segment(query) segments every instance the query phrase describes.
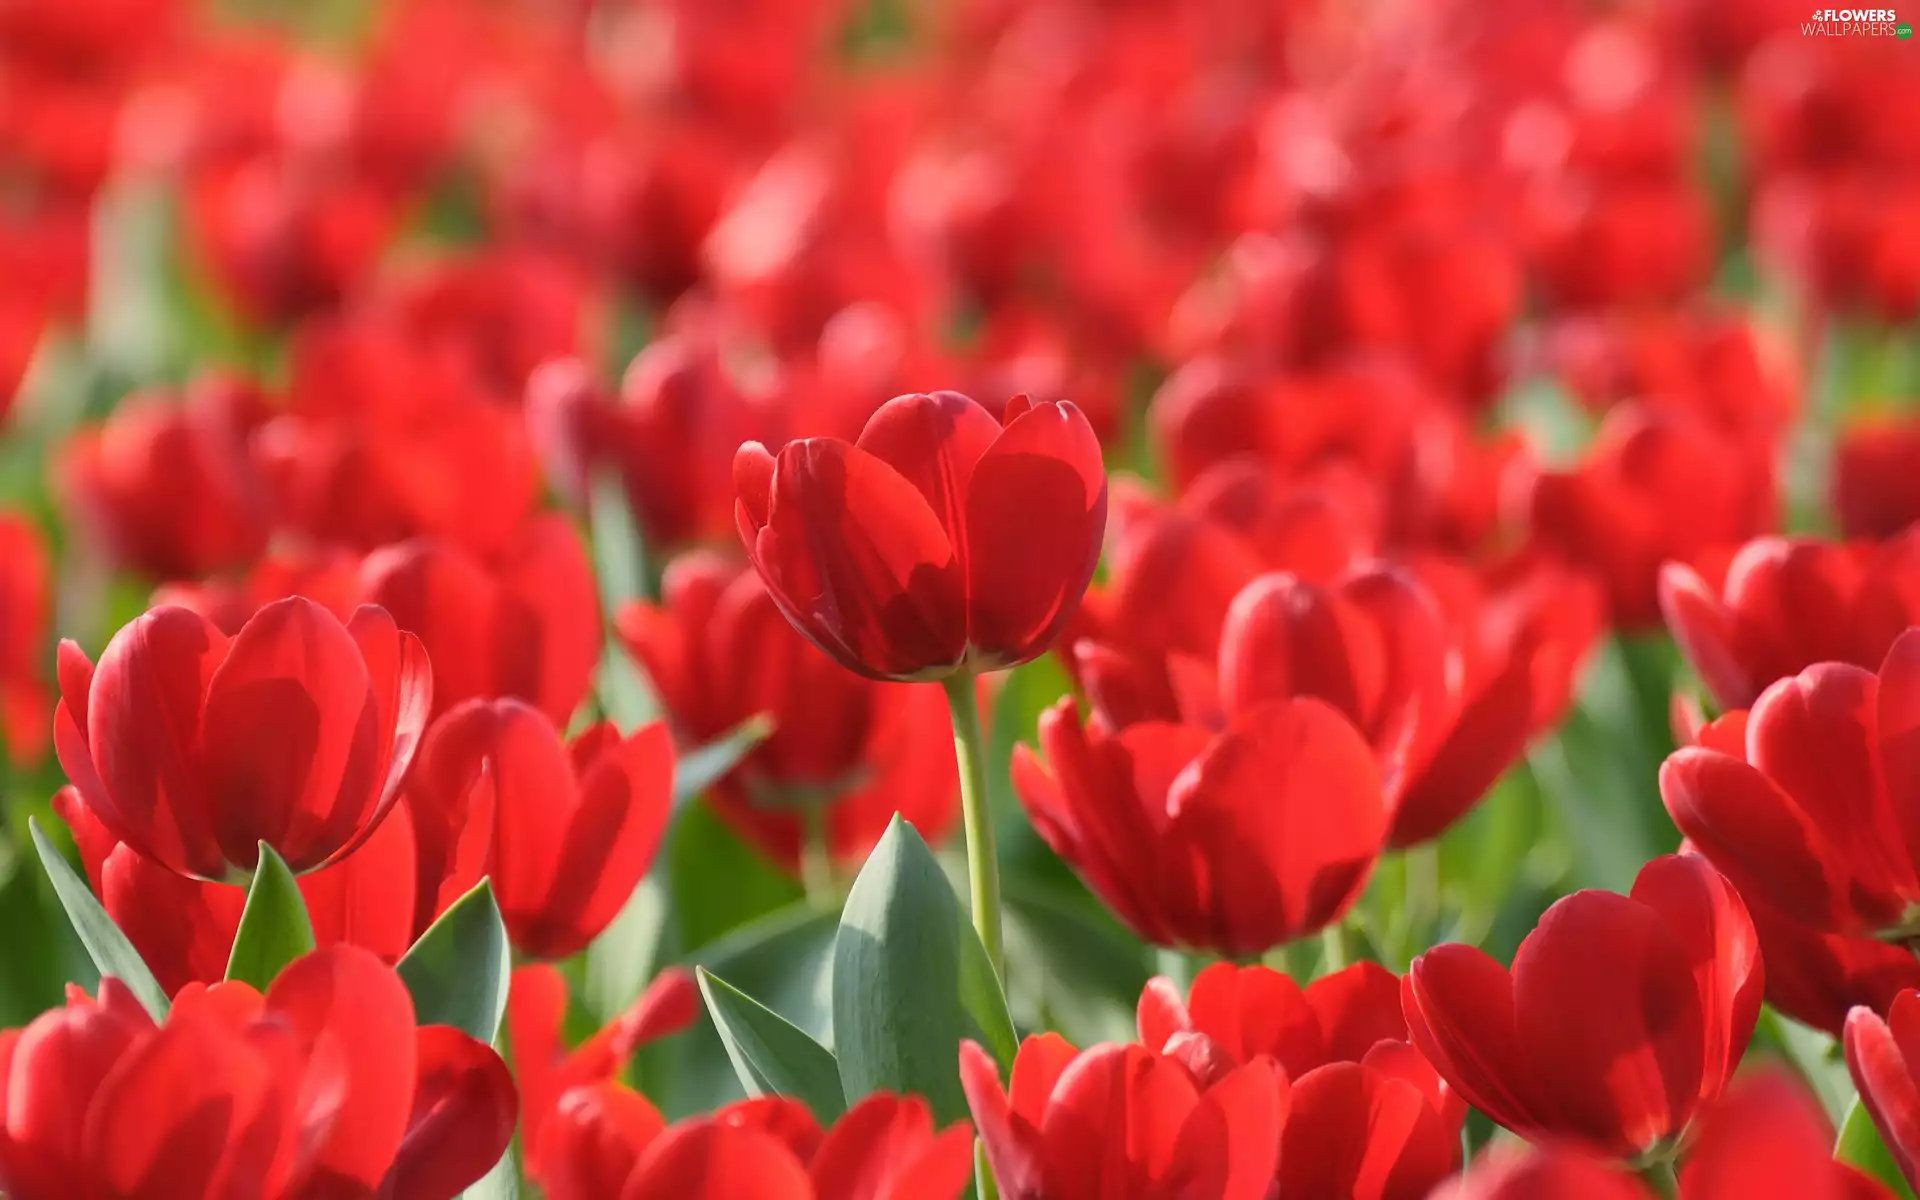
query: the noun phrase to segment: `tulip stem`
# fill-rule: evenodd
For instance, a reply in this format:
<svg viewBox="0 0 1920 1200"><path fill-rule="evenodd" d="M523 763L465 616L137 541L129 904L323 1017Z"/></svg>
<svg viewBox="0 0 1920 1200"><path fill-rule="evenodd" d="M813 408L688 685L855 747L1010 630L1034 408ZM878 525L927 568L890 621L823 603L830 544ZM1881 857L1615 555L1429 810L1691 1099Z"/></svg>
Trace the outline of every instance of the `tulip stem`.
<svg viewBox="0 0 1920 1200"><path fill-rule="evenodd" d="M825 810L820 804L809 803L802 811L802 840L799 864L804 897L814 907L829 911L834 905L834 871Z"/></svg>
<svg viewBox="0 0 1920 1200"><path fill-rule="evenodd" d="M1347 964L1347 951L1344 924L1337 920L1324 928L1321 935L1322 945L1322 958L1320 972L1322 976L1334 974L1344 969Z"/></svg>
<svg viewBox="0 0 1920 1200"><path fill-rule="evenodd" d="M967 854L972 920L997 978L1004 988L1005 972L1001 932L1000 886L991 815L988 809L986 790L986 743L982 734L974 673L962 669L944 680L954 735Z"/></svg>
<svg viewBox="0 0 1920 1200"><path fill-rule="evenodd" d="M1678 1182L1674 1167L1670 1160L1663 1160L1646 1165L1639 1174L1656 1195L1670 1199L1678 1196Z"/></svg>

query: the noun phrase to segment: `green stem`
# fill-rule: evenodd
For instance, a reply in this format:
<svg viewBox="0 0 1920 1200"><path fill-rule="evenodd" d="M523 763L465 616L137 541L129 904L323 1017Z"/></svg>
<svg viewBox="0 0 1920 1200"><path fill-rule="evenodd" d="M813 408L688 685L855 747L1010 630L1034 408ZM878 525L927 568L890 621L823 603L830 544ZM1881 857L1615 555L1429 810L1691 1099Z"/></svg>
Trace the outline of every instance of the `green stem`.
<svg viewBox="0 0 1920 1200"><path fill-rule="evenodd" d="M1441 917L1439 846L1435 839L1407 848L1403 853L1405 872L1405 903L1408 911L1413 953L1417 953L1428 945Z"/></svg>
<svg viewBox="0 0 1920 1200"><path fill-rule="evenodd" d="M1347 964L1346 942L1343 923L1337 921L1324 927L1321 936L1322 946L1321 975L1329 975L1344 969Z"/></svg>
<svg viewBox="0 0 1920 1200"><path fill-rule="evenodd" d="M816 908L829 911L833 906L834 871L826 826L826 810L820 803L807 803L801 810L803 829L800 864L801 878L805 899Z"/></svg>
<svg viewBox="0 0 1920 1200"><path fill-rule="evenodd" d="M1670 1160L1663 1160L1645 1166L1640 1172L1641 1177L1657 1195L1673 1200L1678 1194L1678 1182L1674 1167Z"/></svg>
<svg viewBox="0 0 1920 1200"><path fill-rule="evenodd" d="M948 700L956 748L968 865L972 919L997 978L1004 987L1005 971L1001 932L1000 886L992 823L986 795L986 742L981 729L974 674L964 670L947 677L943 682Z"/></svg>

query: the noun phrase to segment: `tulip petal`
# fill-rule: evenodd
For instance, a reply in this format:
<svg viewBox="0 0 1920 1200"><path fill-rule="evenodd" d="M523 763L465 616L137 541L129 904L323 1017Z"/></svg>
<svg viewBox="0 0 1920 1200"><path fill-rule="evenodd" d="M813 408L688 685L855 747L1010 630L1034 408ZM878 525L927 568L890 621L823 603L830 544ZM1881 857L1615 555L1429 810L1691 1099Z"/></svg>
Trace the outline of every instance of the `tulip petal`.
<svg viewBox="0 0 1920 1200"><path fill-rule="evenodd" d="M620 1195L620 1200L687 1200L691 1197L752 1196L757 1200L814 1200L813 1188L801 1163L787 1147L765 1132L708 1119L679 1124L652 1140Z"/></svg>
<svg viewBox="0 0 1920 1200"><path fill-rule="evenodd" d="M89 803L109 827L143 853L181 872L215 879L225 874L224 843L215 839L210 808L211 787L203 783L193 751L202 734L202 706L211 681L229 653L229 640L199 614L165 605L136 618L113 637L95 670L83 730L101 788L96 793L83 773L74 775ZM251 862L258 849L249 841L244 862Z"/></svg>
<svg viewBox="0 0 1920 1200"><path fill-rule="evenodd" d="M942 391L929 394L900 395L882 405L867 422L855 445L887 464L919 491L947 534L964 569L968 559L965 520L968 484L976 465L1002 433L1002 426L987 410L960 392Z"/></svg>
<svg viewBox="0 0 1920 1200"><path fill-rule="evenodd" d="M1740 657L1731 615L1718 596L1691 566L1676 562L1664 564L1658 578L1658 600L1663 619L1684 657L1722 708L1742 708L1751 704L1766 681L1755 682Z"/></svg>
<svg viewBox="0 0 1920 1200"><path fill-rule="evenodd" d="M1290 1089L1286 1074L1270 1059L1259 1057L1232 1072L1205 1092L1182 1125L1170 1164L1155 1195L1166 1197L1206 1196L1229 1200L1262 1200L1270 1194L1282 1156L1281 1130L1290 1123Z"/></svg>
<svg viewBox="0 0 1920 1200"><path fill-rule="evenodd" d="M1069 401L1037 405L1014 420L978 461L966 497L967 550L967 640L984 670L1029 660L1051 645L1077 610L1099 559L1106 519L1107 487L1099 443L1085 417Z"/></svg>
<svg viewBox="0 0 1920 1200"><path fill-rule="evenodd" d="M1459 1168L1460 1138L1430 1105L1418 1089L1401 1080L1353 1062L1335 1062L1306 1073L1295 1081L1280 1155L1279 1186L1283 1195L1350 1197L1356 1200L1418 1200Z"/></svg>
<svg viewBox="0 0 1920 1200"><path fill-rule="evenodd" d="M1109 1044L1091 1048L1079 1055L1058 1080L1042 1124L1048 1200L1096 1200L1133 1193L1141 1181L1161 1181L1168 1176L1183 1125L1201 1100L1185 1068L1138 1046Z"/></svg>
<svg viewBox="0 0 1920 1200"><path fill-rule="evenodd" d="M529 1164L541 1165L537 1179L549 1200L597 1200L618 1195L642 1152L666 1127L662 1116L644 1096L616 1083L602 1082L574 1087L565 1093L542 1127L538 1151L528 1154Z"/></svg>
<svg viewBox="0 0 1920 1200"><path fill-rule="evenodd" d="M1450 943L1437 946L1416 958L1402 981L1402 1002L1411 1041L1454 1090L1494 1121L1524 1136L1547 1128L1535 1096L1529 1065L1518 1046L1513 981L1507 970L1477 948Z"/></svg>
<svg viewBox="0 0 1920 1200"><path fill-rule="evenodd" d="M1359 1061L1381 1040L1406 1041L1407 1028L1401 1005L1400 979L1380 964L1364 960L1313 981L1304 991L1304 1000L1318 1022L1325 1041L1327 1061Z"/></svg>
<svg viewBox="0 0 1920 1200"><path fill-rule="evenodd" d="M1192 1027L1216 1041L1236 1063L1261 1055L1272 1057L1293 1077L1325 1061L1327 1048L1319 1025L1300 988L1290 977L1261 965L1239 967L1231 963L1215 963L1205 968L1194 977L1188 1001Z"/></svg>
<svg viewBox="0 0 1920 1200"><path fill-rule="evenodd" d="M483 1177L509 1148L517 1115L517 1098L511 1073L492 1048L449 1026L424 1026L416 1031L417 1078L411 1087L412 1105L403 1136L379 1195L390 1200L451 1200Z"/></svg>

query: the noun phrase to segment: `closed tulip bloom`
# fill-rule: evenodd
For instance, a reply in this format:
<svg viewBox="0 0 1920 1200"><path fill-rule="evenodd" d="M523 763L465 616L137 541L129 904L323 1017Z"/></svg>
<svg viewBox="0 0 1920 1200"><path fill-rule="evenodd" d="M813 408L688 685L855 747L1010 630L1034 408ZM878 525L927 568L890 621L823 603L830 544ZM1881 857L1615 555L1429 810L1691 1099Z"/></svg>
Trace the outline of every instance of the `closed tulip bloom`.
<svg viewBox="0 0 1920 1200"><path fill-rule="evenodd" d="M57 793L51 805L73 833L88 879L108 914L127 937L164 990L171 996L190 983L212 984L223 980L248 893L241 885L189 879L145 857L113 837L69 786ZM412 823L403 798L362 845L338 861L296 879L318 948L345 942L365 948L390 965L398 961L419 934L413 923L416 859Z"/></svg>
<svg viewBox="0 0 1920 1200"><path fill-rule="evenodd" d="M1893 643L1877 673L1844 663L1821 663L1769 686L1749 712L1725 716L1702 732L1700 745L1679 749L1662 764L1659 786L1669 814L1695 847L1741 889L1795 921L1830 933L1904 940L1920 930L1920 877L1914 863L1920 827L1906 800L1920 788L1920 760L1912 743L1920 692L1920 633L1909 631Z"/></svg>
<svg viewBox="0 0 1920 1200"><path fill-rule="evenodd" d="M366 559L360 578L363 600L386 607L398 625L419 637L436 667L435 714L442 713L469 699L518 698L537 708L558 724L564 725L586 695L601 648L599 603L592 568L578 534L563 518L550 514L530 518L499 554L483 559L451 543L420 538L376 551Z"/></svg>
<svg viewBox="0 0 1920 1200"><path fill-rule="evenodd" d="M1467 1107L1408 1042L1397 977L1375 963L1361 963L1324 977L1302 989L1287 976L1265 967L1217 963L1198 973L1184 1001L1166 978L1152 979L1139 1000L1140 1042L1208 1075L1263 1055L1278 1061L1293 1084L1276 1180L1282 1195L1360 1200L1419 1200L1460 1166L1460 1133Z"/></svg>
<svg viewBox="0 0 1920 1200"><path fill-rule="evenodd" d="M1012 774L1016 793L1039 834L1131 929L1156 945L1207 948L1229 956L1254 955L1324 927L1341 916L1361 893L1384 844L1389 816L1378 768L1362 735L1334 709L1320 700L1296 698L1267 703L1235 715L1218 734L1196 726L1149 720L1115 732L1097 715L1083 728L1070 696L1043 714L1039 724L1044 763L1025 745L1016 748Z"/></svg>
<svg viewBox="0 0 1920 1200"><path fill-rule="evenodd" d="M650 866L670 812L674 759L670 734L658 723L623 739L609 722L592 726L568 743L547 717L519 700L473 700L452 709L429 729L407 788L421 860L415 914L428 913L451 892L489 876L512 942L522 953L542 958L565 958L585 947L617 914Z"/></svg>
<svg viewBox="0 0 1920 1200"><path fill-rule="evenodd" d="M1733 557L1718 585L1684 563L1668 563L1660 575L1659 599L1667 627L1721 709L1749 708L1768 685L1820 662L1842 662L1868 669L1876 668L1897 636L1920 619L1920 537L1905 537L1877 546L1769 536L1747 543Z"/></svg>
<svg viewBox="0 0 1920 1200"><path fill-rule="evenodd" d="M1284 1071L1268 1057L1259 1058L1201 1079L1182 1062L1137 1045L1104 1044L1081 1052L1054 1033L1029 1037L1018 1051L1009 1084L1003 1088L996 1063L979 1044L965 1040L960 1047L960 1078L1002 1197L1006 1200L1264 1200L1273 1184L1290 1092Z"/></svg>
<svg viewBox="0 0 1920 1200"><path fill-rule="evenodd" d="M315 602L294 596L261 609L230 639L196 612L165 606L148 611L114 635L96 668L72 642L61 643L58 672L62 697L55 716L56 752L87 807L117 839L180 874L218 881L253 869L264 840L298 873L337 861L369 837L392 806L418 745L431 701L431 677L425 651L380 608L363 606L344 624Z"/></svg>
<svg viewBox="0 0 1920 1200"><path fill-rule="evenodd" d="M335 1194L449 1200L482 1177L508 1148L517 1103L511 1078L493 1049L448 1026L416 1027L412 1000L396 973L363 950L342 946L310 954L286 967L263 996L241 982L184 988L158 1027L121 984L104 979L98 1003L74 990L67 1006L0 1035L0 1098L7 1100L5 1137L0 1137L0 1185L19 1200L85 1196L252 1196L275 1200Z"/></svg>
<svg viewBox="0 0 1920 1200"><path fill-rule="evenodd" d="M717 812L737 831L787 869L798 875L809 812L820 816L827 848L837 863L862 862L898 811L935 844L951 829L959 813L953 742L939 690L871 680L851 674L793 630L755 572L708 554L678 557L665 573L660 604L633 603L616 617L616 633L644 667L684 745L706 744L760 713L772 716L773 732L707 793Z"/></svg>
<svg viewBox="0 0 1920 1200"><path fill-rule="evenodd" d="M742 447L735 461L738 524L749 555L781 609L802 633L848 669L879 679L932 680L959 670L994 670L1026 661L1045 651L1073 616L1098 561L1108 495L1099 444L1085 417L1069 402L1030 405L1020 397L1009 403L1004 426L965 395L942 392L897 397L877 411L854 444L821 437L790 443L775 455L756 442Z"/></svg>
<svg viewBox="0 0 1920 1200"><path fill-rule="evenodd" d="M1881 538L1897 536L1920 516L1920 421L1882 417L1857 424L1841 432L1832 465L1831 505L1842 532L1849 538Z"/></svg>
<svg viewBox="0 0 1920 1200"><path fill-rule="evenodd" d="M1720 1094L1744 1051L1757 1019L1764 985L1754 928L1736 892L1715 870L1694 856L1665 856L1643 867L1629 896L1590 890L1567 896L1550 907L1519 948L1510 972L1477 948L1444 944L1416 958L1403 982L1403 1004L1412 1042L1454 1090L1498 1123L1534 1141L1571 1140L1607 1157L1629 1160L1668 1152L1686 1140L1696 1116ZM1617 1069L1624 1060L1642 1065L1631 1072Z"/></svg>

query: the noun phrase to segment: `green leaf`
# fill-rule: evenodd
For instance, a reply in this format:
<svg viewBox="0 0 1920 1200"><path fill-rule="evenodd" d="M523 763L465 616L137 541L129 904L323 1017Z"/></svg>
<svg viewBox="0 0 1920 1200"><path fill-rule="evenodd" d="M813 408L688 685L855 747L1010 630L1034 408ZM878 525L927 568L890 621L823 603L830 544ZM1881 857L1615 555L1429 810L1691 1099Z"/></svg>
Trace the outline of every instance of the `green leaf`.
<svg viewBox="0 0 1920 1200"><path fill-rule="evenodd" d="M779 1094L803 1101L823 1126L831 1124L846 1108L834 1055L786 1019L701 967L696 973L706 1006L740 1080L750 1096Z"/></svg>
<svg viewBox="0 0 1920 1200"><path fill-rule="evenodd" d="M225 978L248 983L263 993L283 967L295 959L314 950L315 942L310 919L295 877L278 854L265 841L259 842L259 859L230 955Z"/></svg>
<svg viewBox="0 0 1920 1200"><path fill-rule="evenodd" d="M511 965L506 931L488 880L483 880L447 909L408 951L395 967L414 1000L417 1024L448 1024L489 1045L496 1037L507 1000Z"/></svg>
<svg viewBox="0 0 1920 1200"><path fill-rule="evenodd" d="M858 1098L880 1089L925 1095L941 1123L958 1119L968 1112L956 1072L961 1039L981 1041L1006 1068L1017 1046L1007 1003L976 934L967 922L938 863L914 828L897 814L853 885L836 935L833 964L833 1032L844 1095Z"/></svg>
<svg viewBox="0 0 1920 1200"><path fill-rule="evenodd" d="M679 950L690 954L737 928L803 898L800 883L748 845L706 804L693 804L678 811L663 861L656 868L664 867Z"/></svg>
<svg viewBox="0 0 1920 1200"><path fill-rule="evenodd" d="M102 975L117 978L130 989L156 1021L164 1020L170 1001L126 936L114 924L90 889L31 817L28 824L40 861L73 928Z"/></svg>
<svg viewBox="0 0 1920 1200"><path fill-rule="evenodd" d="M719 738L680 755L677 759L673 792L673 804L677 808L695 799L726 774L773 731L771 715L759 714L747 719Z"/></svg>
<svg viewBox="0 0 1920 1200"><path fill-rule="evenodd" d="M610 471L596 472L589 485L588 510L593 563L604 620L610 624L622 606L649 595L645 546L631 513L618 475ZM594 691L607 718L625 735L660 717L662 708L649 680L611 635L606 640Z"/></svg>
<svg viewBox="0 0 1920 1200"><path fill-rule="evenodd" d="M1844 1121L1835 1147L1834 1158L1851 1165L1882 1183L1900 1200L1915 1200L1915 1192L1908 1184L1891 1152L1885 1144L1863 1104L1856 1098Z"/></svg>

